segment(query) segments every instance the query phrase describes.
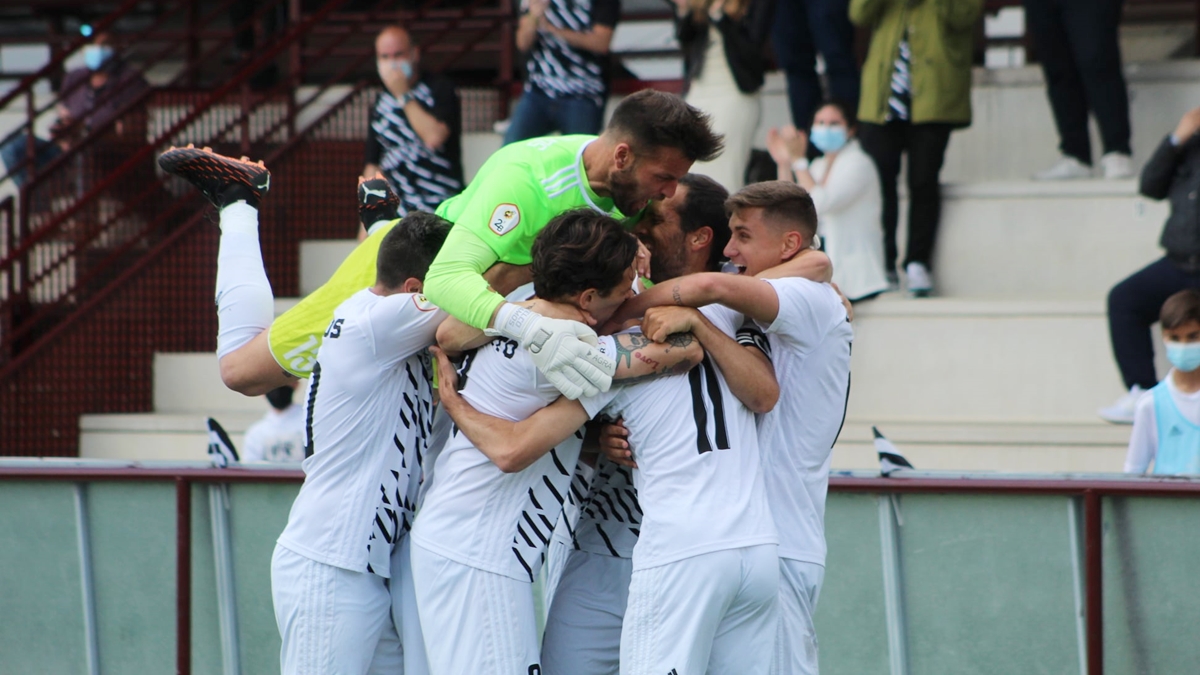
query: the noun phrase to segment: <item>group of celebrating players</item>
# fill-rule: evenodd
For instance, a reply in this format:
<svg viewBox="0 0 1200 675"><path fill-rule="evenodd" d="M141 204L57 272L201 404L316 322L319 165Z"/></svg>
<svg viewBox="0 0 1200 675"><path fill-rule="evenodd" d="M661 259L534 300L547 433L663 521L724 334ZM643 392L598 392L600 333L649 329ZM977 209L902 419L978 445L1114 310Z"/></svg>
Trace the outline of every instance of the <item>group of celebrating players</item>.
<svg viewBox="0 0 1200 675"><path fill-rule="evenodd" d="M733 194L689 167L720 154L722 142L705 115L674 95L645 90L622 100L602 135L539 138L506 146L489 158L464 192L442 203L435 214L414 212L395 220L396 199L381 179L359 185L360 216L373 233L346 258L329 282L276 320L258 238L258 208L270 185L265 166L189 147L164 152L159 165L194 184L219 209L221 233L217 267L218 355L225 384L245 394L260 394L295 377L309 377L306 475L272 559L272 594L282 641L282 672L535 675L816 673L817 646L812 617L824 574L824 506L831 450L845 418L852 336L846 305L831 284L829 259L813 249L817 216L807 192L793 183L755 183ZM533 585L545 561L548 611L539 637Z"/></svg>

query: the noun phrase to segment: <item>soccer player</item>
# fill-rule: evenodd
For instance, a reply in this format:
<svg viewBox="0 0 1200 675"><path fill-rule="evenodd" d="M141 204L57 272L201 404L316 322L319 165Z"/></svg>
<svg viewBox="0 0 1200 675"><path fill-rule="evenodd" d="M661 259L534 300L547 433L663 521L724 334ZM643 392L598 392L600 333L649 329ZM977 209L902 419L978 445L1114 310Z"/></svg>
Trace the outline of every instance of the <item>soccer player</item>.
<svg viewBox="0 0 1200 675"><path fill-rule="evenodd" d="M308 456L303 465L306 476L272 558L272 594L282 641L282 673L366 673L403 672L403 652L392 612L392 594L389 588L393 550L410 528L433 411L429 347L446 315L421 296L424 274L449 232L451 224L432 214L413 212L388 232L379 249L376 284L351 296L335 310L313 367L308 406Z"/></svg>
<svg viewBox="0 0 1200 675"><path fill-rule="evenodd" d="M553 444L542 445L495 437L481 439L473 432L455 433L437 457L433 480L412 533L411 555L417 603L431 674L539 672L539 658L532 585L562 506L580 450L579 422ZM589 316L602 323L631 292L636 241L616 220L589 210L573 210L555 218L538 236L532 248L534 285L539 309L548 316ZM441 385L443 400L451 396L455 378L462 384L462 395L487 413L511 420L524 419L540 408L579 404L561 397L559 391L536 369L529 354L507 337L499 336L466 355L459 374ZM602 339L604 352L621 363L616 377L637 377L691 367L702 357L691 336L675 336L668 344L650 345L626 337ZM439 342L453 350L478 343L479 330L451 320L439 330Z"/></svg>
<svg viewBox="0 0 1200 675"><path fill-rule="evenodd" d="M652 200L670 197L694 161L711 159L721 152L722 138L710 130L707 116L670 94L645 89L622 100L601 136L570 136L534 139L504 147L487 161L463 193L442 203L437 213L455 223L447 245L430 270L426 290L431 301L475 328L494 328L525 347L536 346L532 353L535 363L559 389L572 396L605 388L610 384L612 362L596 353L594 332L576 322L558 322L508 305L482 275L497 262L513 266L528 266L533 238L552 217L571 208L586 207L615 217L634 216ZM238 207L236 217L225 216L236 198L218 198L223 236L218 256L218 349L222 378L228 387L248 395L259 394L286 382L288 376L307 377L333 308L350 295L370 283L376 251L386 228L380 228L349 255L330 280L272 323L272 296L261 262L255 210ZM263 184L245 203L254 208L267 180L267 170L187 147L166 152L159 160L165 172L213 176L230 175L249 188Z"/></svg>
<svg viewBox="0 0 1200 675"><path fill-rule="evenodd" d="M780 620L771 673L783 674L817 673L817 642L812 619L823 579L826 549L823 524L831 451L844 421L850 385L850 356L853 333L841 296L829 285L794 277L758 279L754 275L771 276L789 275L798 255L810 248L816 231L816 214L809 194L794 183L771 181L749 185L729 198L732 236L724 252L743 273L693 275L656 286L622 307L622 315L634 316L647 307L670 304L698 308L715 302L740 311L763 327L782 390L777 407L759 420L759 434L767 492L780 537ZM649 317L643 327L653 340L688 328L694 323L696 311L678 308ZM641 447L630 433L635 452Z"/></svg>

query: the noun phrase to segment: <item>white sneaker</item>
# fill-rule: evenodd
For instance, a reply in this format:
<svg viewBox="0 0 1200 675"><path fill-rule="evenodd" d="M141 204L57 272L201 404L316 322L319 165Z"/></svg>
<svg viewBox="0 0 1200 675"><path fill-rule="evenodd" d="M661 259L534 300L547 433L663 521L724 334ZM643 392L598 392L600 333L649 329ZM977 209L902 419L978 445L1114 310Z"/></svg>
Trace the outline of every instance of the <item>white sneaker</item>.
<svg viewBox="0 0 1200 675"><path fill-rule="evenodd" d="M933 290L931 278L929 271L923 264L916 262L909 262L905 269L907 278L907 287L909 294L913 297L928 297Z"/></svg>
<svg viewBox="0 0 1200 675"><path fill-rule="evenodd" d="M1130 390L1109 407L1099 409L1098 414L1103 420L1116 424L1132 424L1134 420L1134 414L1137 402L1145 392L1140 386L1134 385Z"/></svg>
<svg viewBox="0 0 1200 675"><path fill-rule="evenodd" d="M1074 157L1063 156L1057 163L1047 169L1034 174L1032 179L1040 181L1069 180L1092 178L1092 169Z"/></svg>
<svg viewBox="0 0 1200 675"><path fill-rule="evenodd" d="M1104 179L1123 179L1133 177L1133 173L1130 156L1122 153L1113 152L1105 154L1101 157L1100 162L1101 173Z"/></svg>

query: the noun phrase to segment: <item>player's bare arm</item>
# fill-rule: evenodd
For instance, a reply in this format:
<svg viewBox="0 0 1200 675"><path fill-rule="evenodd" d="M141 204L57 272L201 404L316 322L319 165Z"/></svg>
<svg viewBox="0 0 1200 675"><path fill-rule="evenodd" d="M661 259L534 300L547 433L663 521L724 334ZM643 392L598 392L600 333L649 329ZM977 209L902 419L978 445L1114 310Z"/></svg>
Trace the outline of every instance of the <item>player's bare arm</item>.
<svg viewBox="0 0 1200 675"><path fill-rule="evenodd" d="M678 332L657 342L640 333L621 333L614 336L617 367L614 377L614 384L627 385L665 375L685 373L703 360L704 351L699 341L688 332Z"/></svg>
<svg viewBox="0 0 1200 675"><path fill-rule="evenodd" d="M770 323L778 312L778 299L773 289L756 277L709 272L681 277L659 284L626 302L613 317L612 321L624 321L641 316L651 307L671 306L701 307L708 304L720 303L761 322ZM764 272L761 278L774 278L766 275L778 273L780 277L800 277L819 282L826 282L833 271L827 255L819 251L804 250L789 262Z"/></svg>
<svg viewBox="0 0 1200 675"><path fill-rule="evenodd" d="M752 412L763 414L772 411L779 398L779 386L771 363L762 350L755 346L744 346L715 326L698 310L688 307L658 307L647 310L642 329L653 339L669 340L681 331L688 331L695 336L723 373L732 393Z"/></svg>
<svg viewBox="0 0 1200 675"><path fill-rule="evenodd" d="M435 347L430 350L437 357L439 382L442 406L473 445L492 461L504 473L514 473L523 470L573 434L590 418L580 402L561 397L526 420L516 422L502 419L481 413L460 396L457 390L457 374L443 351Z"/></svg>

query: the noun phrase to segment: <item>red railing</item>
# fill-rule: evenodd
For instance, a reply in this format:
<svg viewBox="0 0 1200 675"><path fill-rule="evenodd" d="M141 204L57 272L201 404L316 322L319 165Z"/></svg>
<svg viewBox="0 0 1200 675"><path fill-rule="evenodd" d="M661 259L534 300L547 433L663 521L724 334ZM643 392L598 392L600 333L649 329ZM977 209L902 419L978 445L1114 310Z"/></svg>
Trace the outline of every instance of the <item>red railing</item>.
<svg viewBox="0 0 1200 675"><path fill-rule="evenodd" d="M211 62L229 40L205 40L200 51L173 80L179 86L148 92L128 110L146 120L141 141L131 143L101 129L27 184L19 202L0 208L0 271L0 455L77 455L80 413L149 412L153 352L211 351L215 328L211 302L216 229L197 225L209 212L190 187L156 173L153 159L167 145L191 142L267 160L275 176L272 193L260 213L260 231L268 271L278 295L296 295L298 244L301 239L352 238L354 177L360 172L371 91L357 76L373 70L371 44L391 2L378 0L374 12L337 14L345 0L330 0L312 15L293 13L291 26L212 91L200 92L181 88L201 64ZM479 50L487 35L511 31L511 0L478 0L449 13L434 0L406 14L421 45L444 45L425 61L439 69L453 66ZM291 64L274 88L251 92L248 79L281 55ZM324 113L313 106L337 84L353 82ZM197 29L204 29L211 13L195 19ZM492 87L507 78L498 71ZM190 49L181 40L176 55Z"/></svg>
<svg viewBox="0 0 1200 675"><path fill-rule="evenodd" d="M1102 523L1101 500L1108 497L1200 498L1200 482L1172 479L1147 478L1122 480L1049 478L1016 479L948 478L875 478L834 476L830 478L829 489L833 493L1040 495L1082 498L1084 522L1087 671L1089 675L1103 675L1103 630ZM305 475L297 470L207 469L0 467L0 480L173 482L176 490L176 580L177 672L186 675L191 668L191 485L197 483L300 483Z"/></svg>

